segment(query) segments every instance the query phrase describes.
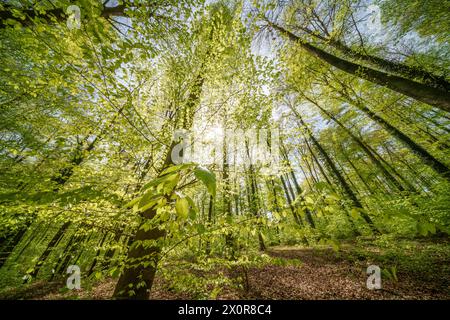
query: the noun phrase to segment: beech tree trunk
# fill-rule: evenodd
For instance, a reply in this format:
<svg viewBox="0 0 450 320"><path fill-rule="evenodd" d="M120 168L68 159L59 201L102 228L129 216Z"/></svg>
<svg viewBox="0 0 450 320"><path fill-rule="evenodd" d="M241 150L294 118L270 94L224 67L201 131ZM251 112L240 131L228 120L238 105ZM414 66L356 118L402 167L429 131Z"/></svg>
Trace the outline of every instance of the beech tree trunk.
<svg viewBox="0 0 450 320"><path fill-rule="evenodd" d="M406 78L380 71L355 63L345 60L327 52L307 42L285 29L275 24L269 23L270 26L281 33L288 36L289 39L297 43L310 54L345 72L358 77L390 89L445 111L450 112L450 94L447 90L442 90Z"/></svg>
<svg viewBox="0 0 450 320"><path fill-rule="evenodd" d="M377 229L372 220L364 210L361 203L353 191L350 186L341 174L334 163L331 159L328 154L323 148L314 136L313 134L302 118L298 113L297 117L301 125L305 130L307 134L319 152L328 167L333 174L345 193L353 203L354 206L359 209L359 213L364 220L369 226L372 231L376 234L380 234L380 231Z"/></svg>

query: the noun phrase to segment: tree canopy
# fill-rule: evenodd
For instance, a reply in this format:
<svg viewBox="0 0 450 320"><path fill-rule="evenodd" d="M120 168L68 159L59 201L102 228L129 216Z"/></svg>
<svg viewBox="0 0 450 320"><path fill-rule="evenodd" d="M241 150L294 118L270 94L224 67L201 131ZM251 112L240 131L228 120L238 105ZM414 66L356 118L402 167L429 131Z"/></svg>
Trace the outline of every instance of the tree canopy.
<svg viewBox="0 0 450 320"><path fill-rule="evenodd" d="M298 265L295 259L282 259L272 251L282 246L332 248L336 253L355 241L364 248L386 242L394 246L398 239L437 241L447 256L450 227L450 93L448 31L449 17L448 2L421 0L300 0L278 1L131 0L23 1L7 0L0 3L0 222L0 288L23 288L41 280L49 283L66 278L68 266L80 266L82 280L92 285L113 278L113 288L108 299L149 299L156 278L165 280L173 290L192 292L196 298L214 299L238 280L223 273L223 269L240 271L238 288L249 291L249 269L269 265ZM397 271L386 271L394 280Z"/></svg>

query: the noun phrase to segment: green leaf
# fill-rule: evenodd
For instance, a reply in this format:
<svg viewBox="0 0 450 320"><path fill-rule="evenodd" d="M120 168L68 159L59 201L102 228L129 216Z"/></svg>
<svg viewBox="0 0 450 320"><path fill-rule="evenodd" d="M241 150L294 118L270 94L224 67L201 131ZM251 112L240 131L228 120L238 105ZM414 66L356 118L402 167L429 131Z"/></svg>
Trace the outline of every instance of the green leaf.
<svg viewBox="0 0 450 320"><path fill-rule="evenodd" d="M218 294L221 292L222 288L218 286L216 287L212 290L210 294L209 299L213 299L214 300L216 299Z"/></svg>
<svg viewBox="0 0 450 320"><path fill-rule="evenodd" d="M339 242L333 239L330 239L328 242L331 246L334 252L338 252L340 248Z"/></svg>
<svg viewBox="0 0 450 320"><path fill-rule="evenodd" d="M197 231L199 234L203 234L206 230L205 226L202 224L197 224L196 227Z"/></svg>
<svg viewBox="0 0 450 320"><path fill-rule="evenodd" d="M132 208L141 198L142 197L138 197L134 199L127 203L124 207L127 208Z"/></svg>
<svg viewBox="0 0 450 320"><path fill-rule="evenodd" d="M359 217L359 212L356 208L352 208L350 213L353 218L356 219Z"/></svg>
<svg viewBox="0 0 450 320"><path fill-rule="evenodd" d="M174 174L176 175L172 175L171 178L164 182L163 189L164 190L162 190L164 194L170 194L176 186L179 180L180 176L179 174Z"/></svg>
<svg viewBox="0 0 450 320"><path fill-rule="evenodd" d="M163 195L161 194L154 194L154 193L150 191L144 194L144 195L139 202L138 207L138 208L140 211L144 211L149 208L157 202Z"/></svg>
<svg viewBox="0 0 450 320"><path fill-rule="evenodd" d="M314 199L308 196L305 197L305 202L308 204L314 204Z"/></svg>
<svg viewBox="0 0 450 320"><path fill-rule="evenodd" d="M189 213L189 218L193 220L196 218L198 210L197 206L196 206L194 201L188 196L186 196L186 198L190 206Z"/></svg>
<svg viewBox="0 0 450 320"><path fill-rule="evenodd" d="M144 185L145 186L141 189L144 190L145 190L149 188L154 186L159 185L164 182L170 179L171 178L173 178L174 173L170 174L169 174L161 176L155 179Z"/></svg>
<svg viewBox="0 0 450 320"><path fill-rule="evenodd" d="M331 200L331 202L339 201L340 199L340 197L335 193L331 193L327 195L327 199L330 200Z"/></svg>
<svg viewBox="0 0 450 320"><path fill-rule="evenodd" d="M120 275L121 271L120 268L116 267L114 268L111 270L110 270L109 274L110 274L112 278L116 278Z"/></svg>
<svg viewBox="0 0 450 320"><path fill-rule="evenodd" d="M161 172L161 175L165 175L165 174L177 172L188 168L194 166L194 164L190 164L190 163L188 164L183 164L172 166L168 168Z"/></svg>
<svg viewBox="0 0 450 320"><path fill-rule="evenodd" d="M195 220L197 216L197 212L196 211L192 209L192 206L189 210L189 219L194 220Z"/></svg>
<svg viewBox="0 0 450 320"><path fill-rule="evenodd" d="M420 222L418 223L417 224L417 231L420 235L425 236L429 233L433 234L437 232L436 231L435 225L428 222Z"/></svg>
<svg viewBox="0 0 450 320"><path fill-rule="evenodd" d="M317 190L323 190L328 188L329 187L327 183L322 181L318 181L320 182L315 183L315 186Z"/></svg>
<svg viewBox="0 0 450 320"><path fill-rule="evenodd" d="M140 208L139 207L139 211L143 212L153 207L158 203L159 199L157 199L155 200L150 202Z"/></svg>
<svg viewBox="0 0 450 320"><path fill-rule="evenodd" d="M188 217L189 211L189 203L187 199L183 197L179 197L181 198L178 198L175 204L176 213L182 218L185 219Z"/></svg>
<svg viewBox="0 0 450 320"><path fill-rule="evenodd" d="M194 171L194 173L197 179L203 182L206 186L209 193L214 197L216 196L216 179L215 174L206 169L201 167L197 167Z"/></svg>

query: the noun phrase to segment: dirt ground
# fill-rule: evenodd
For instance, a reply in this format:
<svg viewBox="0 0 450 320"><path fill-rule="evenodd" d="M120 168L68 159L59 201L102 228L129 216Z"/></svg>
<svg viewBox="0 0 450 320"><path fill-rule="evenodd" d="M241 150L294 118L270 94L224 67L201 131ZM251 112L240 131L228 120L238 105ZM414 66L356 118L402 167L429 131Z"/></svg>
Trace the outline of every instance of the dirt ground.
<svg viewBox="0 0 450 320"><path fill-rule="evenodd" d="M367 257L355 255L344 251L337 253L330 249L310 249L290 247L271 248L268 252L272 256L284 259L296 259L300 260L300 265L268 265L263 267L248 269L248 289L225 288L216 299L286 299L305 300L330 299L450 299L450 287L449 260L429 261L434 269L424 275L423 271L415 272L399 269L396 275L397 280L390 278L382 277L382 290L369 290L366 286L367 276L366 272L367 266L372 263ZM0 297L4 299L110 299L115 285L116 279L107 279L98 283L88 290L61 292L61 283L53 283L37 282L29 286L26 290L9 292ZM192 299L189 293L174 292L162 278L157 277L151 295L151 299Z"/></svg>

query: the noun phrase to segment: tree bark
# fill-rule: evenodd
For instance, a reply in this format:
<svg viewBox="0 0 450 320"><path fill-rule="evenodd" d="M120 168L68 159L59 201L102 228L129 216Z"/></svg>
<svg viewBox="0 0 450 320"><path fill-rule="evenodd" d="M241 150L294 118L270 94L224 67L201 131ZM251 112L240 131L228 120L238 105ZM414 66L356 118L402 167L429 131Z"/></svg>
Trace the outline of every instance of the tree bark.
<svg viewBox="0 0 450 320"><path fill-rule="evenodd" d="M342 59L323 50L307 42L285 29L275 24L269 22L270 26L281 33L288 36L289 39L299 44L305 51L323 61L347 73L369 81L410 97L445 111L450 112L450 92L442 90L405 78L380 71L355 63Z"/></svg>
<svg viewBox="0 0 450 320"><path fill-rule="evenodd" d="M165 231L156 226L146 231L141 227L147 222L151 221L156 216L156 209L155 206L142 213L142 221L128 252L124 269L119 278L114 291L113 297L117 299L126 299L145 300L149 298L154 279L162 246L159 242L161 242L165 236ZM200 101L204 78L201 71L195 79L190 93L187 99L187 103L184 111L190 113L189 117L192 117L193 111ZM173 141L167 152L164 162L159 171L160 173L170 166L174 164L171 155L173 149L177 143ZM192 124L192 119L186 119L186 116L182 121L184 129L188 129L188 125ZM145 247L140 244L150 241L157 242L153 245L148 245ZM159 173L157 179L162 176Z"/></svg>
<svg viewBox="0 0 450 320"><path fill-rule="evenodd" d="M392 61L384 58L355 50L345 45L342 41L323 36L308 29L302 28L307 34L320 40L336 49L347 57L359 60L373 65L382 70L400 75L406 78L418 80L426 84L446 91L450 91L450 84L445 77L439 76L425 70L416 66L412 66L399 62Z"/></svg>

